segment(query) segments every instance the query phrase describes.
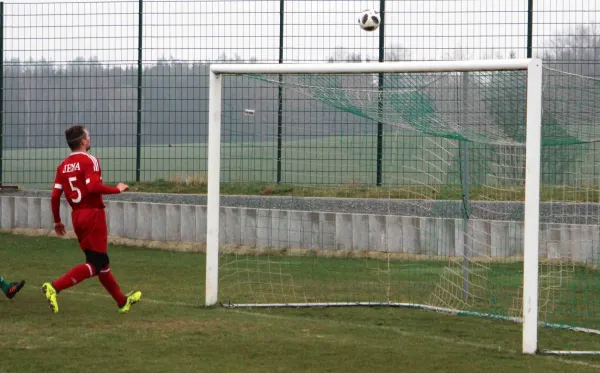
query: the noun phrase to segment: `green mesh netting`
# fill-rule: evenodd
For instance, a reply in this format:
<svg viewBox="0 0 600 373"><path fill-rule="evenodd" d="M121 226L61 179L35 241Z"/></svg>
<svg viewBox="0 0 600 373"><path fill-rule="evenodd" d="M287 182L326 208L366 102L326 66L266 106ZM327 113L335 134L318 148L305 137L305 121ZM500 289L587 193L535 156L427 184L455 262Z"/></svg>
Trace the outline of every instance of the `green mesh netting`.
<svg viewBox="0 0 600 373"><path fill-rule="evenodd" d="M496 72L348 75L318 74L294 75L252 75L253 78L281 85L343 111L396 127L434 136L491 144L525 144L526 91L527 81L525 71L502 71ZM600 139L600 128L596 124L596 106L599 98L598 80L544 68L543 145L563 145L594 142Z"/></svg>
<svg viewBox="0 0 600 373"><path fill-rule="evenodd" d="M239 213L233 210L222 235L223 247L220 274L220 300L234 304L364 302L423 305L516 319L521 317L523 276L523 218L527 86L526 71L341 75L329 74L229 76L223 94L228 103L223 114L223 128L247 128L253 135L264 130L268 141L283 143L280 159L265 141L259 148L263 157L273 163L261 163L261 170L274 170L278 160L283 185L290 185L283 196L258 200L248 197ZM600 129L597 112L599 88L597 80L545 68L543 82L542 150L540 220L540 320L548 324L600 329L600 274L597 270L600 239L599 177L600 173ZM382 186L375 185L375 158L379 144L382 155ZM252 128L241 114L246 107L257 111ZM273 172L254 174L252 182L272 178ZM228 170L236 169L236 158L224 155ZM382 143L378 144L377 123L383 124ZM278 110L278 87L283 98ZM241 176L234 181L251 181ZM248 79L243 84L234 79Z"/></svg>

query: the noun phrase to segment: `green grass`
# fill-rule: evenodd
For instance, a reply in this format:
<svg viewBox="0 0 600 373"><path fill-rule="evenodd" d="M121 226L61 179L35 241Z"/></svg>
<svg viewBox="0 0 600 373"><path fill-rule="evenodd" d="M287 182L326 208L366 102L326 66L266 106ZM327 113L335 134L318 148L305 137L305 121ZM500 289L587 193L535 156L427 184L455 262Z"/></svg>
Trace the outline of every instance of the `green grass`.
<svg viewBox="0 0 600 373"><path fill-rule="evenodd" d="M0 346L2 350L0 373L101 371L106 372L371 372L379 371L446 372L463 373L473 371L498 372L522 371L531 372L592 372L600 368L600 360L590 357L525 356L520 353L521 328L519 324L468 317L458 317L417 310L382 308L252 310L202 307L204 290L204 254L180 253L111 245L109 249L112 270L124 290L139 288L144 292L142 301L127 315L119 315L113 302L94 278L60 294L60 312L55 315L49 311L39 288L42 282L54 279L83 260L75 241L46 237L27 237L0 233L0 273L12 280L23 278L29 283L13 301L3 300L0 309ZM600 350L599 339L580 333L542 329L540 333L541 346L545 348L569 348ZM354 266L342 265L343 261L324 258L305 258L311 260L315 279L336 278L353 278L361 260L353 259ZM396 270L399 280L408 278L411 269L398 263ZM435 273L440 264L434 262L421 266L422 273ZM284 256L280 262L298 263L302 258ZM368 276L368 269L355 275Z"/></svg>
<svg viewBox="0 0 600 373"><path fill-rule="evenodd" d="M361 256L325 256L331 253L321 252L322 256L272 253L268 255L224 254L220 260L220 299L225 303L270 303L383 302L421 304L506 317L520 316L521 288L523 281L523 262L509 258L492 262L474 261L469 263L470 298L466 305L463 301L463 258L427 257L416 254L383 254L371 253ZM570 325L600 330L600 281L598 271L591 267L543 263L540 273L540 302L544 312L540 314L540 321L558 325Z"/></svg>
<svg viewBox="0 0 600 373"><path fill-rule="evenodd" d="M288 140L283 142L282 173L283 180L288 183L306 182L316 184L347 183L357 181L365 183L375 182L376 152L376 136L356 136L327 136L317 139ZM222 182L244 182L249 183L260 182L273 183L277 181L277 141L239 142L222 144ZM171 180L180 177L195 176L206 173L208 156L206 142L197 144L176 144L172 146L142 146L141 151L141 181L153 181L159 179ZM38 187L47 187L53 180L56 167L69 153L68 148L3 149L3 177L5 183L15 183ZM100 159L105 181L112 182L136 180L136 147L116 147L106 146L93 148L90 152ZM396 157L398 153L397 146L401 142L414 151L417 146L412 139L395 138L385 145L389 155ZM391 163L391 159L385 165L388 181L395 177L397 165Z"/></svg>
<svg viewBox="0 0 600 373"><path fill-rule="evenodd" d="M376 137L367 135L327 136L283 141L281 184L277 184L277 142L254 142L222 143L221 178L223 194L254 195L282 195L361 198L460 199L463 192L460 183L460 162L457 144L449 140L429 138L412 134L390 133L384 139L382 174L383 187L375 187L376 175ZM142 146L141 151L140 181L136 183L136 147L100 147L92 149L92 153L100 158L105 182L112 183L123 181L132 184L136 191L170 193L206 193L207 144L177 144L170 146ZM591 183L600 168L595 145L585 149L575 147L545 149L546 153L556 155L553 163L544 163L542 173L547 184L542 189L542 201L553 200L583 202L598 200L598 186ZM470 154L469 173L472 182L468 189L471 200L523 201L524 193L522 186L509 186L511 180L524 178L521 170L512 164L522 162L521 156L500 157L496 150L483 146L473 146ZM7 185L17 184L29 188L51 189L56 167L69 154L66 148L4 149L2 155L3 183ZM561 185L576 185L572 189ZM501 169L498 163L506 163ZM590 185L582 185L589 179Z"/></svg>

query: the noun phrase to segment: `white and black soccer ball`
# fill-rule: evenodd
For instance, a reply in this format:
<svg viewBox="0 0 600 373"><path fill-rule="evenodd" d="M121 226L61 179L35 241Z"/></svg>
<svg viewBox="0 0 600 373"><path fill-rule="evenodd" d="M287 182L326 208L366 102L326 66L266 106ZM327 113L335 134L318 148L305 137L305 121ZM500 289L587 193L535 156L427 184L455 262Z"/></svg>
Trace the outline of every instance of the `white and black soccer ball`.
<svg viewBox="0 0 600 373"><path fill-rule="evenodd" d="M366 31L374 31L379 27L380 23L380 16L378 12L372 9L368 9L361 12L358 18L358 23L361 28Z"/></svg>

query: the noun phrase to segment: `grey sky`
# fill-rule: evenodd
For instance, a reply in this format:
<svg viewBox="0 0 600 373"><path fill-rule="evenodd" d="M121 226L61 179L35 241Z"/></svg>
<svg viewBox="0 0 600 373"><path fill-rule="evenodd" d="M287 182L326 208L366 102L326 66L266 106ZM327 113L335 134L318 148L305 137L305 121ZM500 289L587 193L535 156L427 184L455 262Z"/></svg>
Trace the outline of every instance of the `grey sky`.
<svg viewBox="0 0 600 373"><path fill-rule="evenodd" d="M412 60L506 57L511 49L516 51L518 57L525 57L526 13L528 0L387 0L386 5L386 48L401 46L409 49ZM161 57L189 60L214 60L224 52L231 58L236 53L245 60L253 57L266 62L278 61L279 0L247 1L145 1L144 8L144 60L153 61ZM79 56L97 56L100 60L118 63L135 63L137 56L137 1L111 2L83 2L67 1L55 2L28 0L27 3L5 3L5 59L17 58L21 60L46 58L55 61L69 61ZM377 59L378 33L363 32L356 23L358 13L365 8L378 9L379 1L321 0L286 0L285 19L285 60L290 62L309 61L326 61L342 49ZM548 46L555 35L566 33L570 25L595 23L600 11L600 2L590 0L536 0L535 5L535 46Z"/></svg>

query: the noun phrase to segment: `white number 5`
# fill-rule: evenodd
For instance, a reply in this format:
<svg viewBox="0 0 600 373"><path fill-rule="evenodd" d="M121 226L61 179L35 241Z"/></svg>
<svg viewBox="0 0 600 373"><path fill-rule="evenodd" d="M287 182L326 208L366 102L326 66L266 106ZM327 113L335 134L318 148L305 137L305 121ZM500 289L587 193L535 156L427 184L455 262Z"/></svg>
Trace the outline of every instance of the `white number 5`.
<svg viewBox="0 0 600 373"><path fill-rule="evenodd" d="M77 198L73 199L72 200L73 203L78 203L81 201L82 195L80 189L74 186L72 182L77 180L77 178L75 177L71 177L68 179L71 189L77 193Z"/></svg>

